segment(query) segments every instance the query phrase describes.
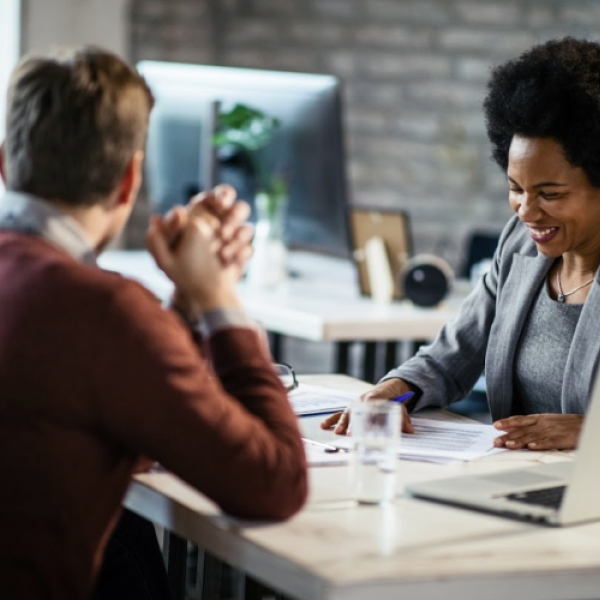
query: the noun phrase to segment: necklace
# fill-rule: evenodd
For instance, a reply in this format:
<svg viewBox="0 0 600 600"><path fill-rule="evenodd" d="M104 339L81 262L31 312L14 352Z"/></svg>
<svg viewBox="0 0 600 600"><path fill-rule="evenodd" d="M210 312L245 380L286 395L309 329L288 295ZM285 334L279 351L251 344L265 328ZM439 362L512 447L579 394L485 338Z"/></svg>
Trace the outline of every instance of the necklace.
<svg viewBox="0 0 600 600"><path fill-rule="evenodd" d="M563 292L560 279L560 272L562 268L563 263L561 259L561 264L557 272L557 285L559 293L556 300L560 303L565 303L565 298L573 294L579 290L593 283L594 278L566 293Z"/></svg>

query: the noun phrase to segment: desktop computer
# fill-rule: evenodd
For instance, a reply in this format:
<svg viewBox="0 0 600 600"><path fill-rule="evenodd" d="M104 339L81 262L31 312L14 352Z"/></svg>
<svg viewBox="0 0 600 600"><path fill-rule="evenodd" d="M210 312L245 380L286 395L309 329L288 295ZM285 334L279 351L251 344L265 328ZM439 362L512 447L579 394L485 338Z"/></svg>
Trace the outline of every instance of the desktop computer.
<svg viewBox="0 0 600 600"><path fill-rule="evenodd" d="M164 213L176 204L185 204L194 193L220 183L230 183L238 192L238 196L253 204L255 185L243 152L216 150L211 143L216 130L219 111L227 111L236 104L243 104L278 119L281 125L263 158L268 168L283 170L289 183L289 192L285 230L285 240L289 248L307 250L348 258L352 255L348 222L348 195L345 172L340 81L334 76L149 61L142 61L137 66L155 96L156 104L151 117L147 147L146 174L148 196L154 211Z"/></svg>

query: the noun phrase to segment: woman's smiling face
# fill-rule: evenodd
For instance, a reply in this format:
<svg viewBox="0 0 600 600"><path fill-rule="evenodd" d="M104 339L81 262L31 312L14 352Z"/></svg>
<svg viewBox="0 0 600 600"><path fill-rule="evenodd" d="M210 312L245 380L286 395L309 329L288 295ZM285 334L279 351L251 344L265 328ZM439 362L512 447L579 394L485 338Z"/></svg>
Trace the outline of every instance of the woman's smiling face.
<svg viewBox="0 0 600 600"><path fill-rule="evenodd" d="M508 171L510 205L527 227L539 251L548 257L557 257L567 253L585 256L594 255L600 256L600 189L592 186L583 170L570 164L565 157L562 146L551 138L528 138L515 135L510 145Z"/></svg>

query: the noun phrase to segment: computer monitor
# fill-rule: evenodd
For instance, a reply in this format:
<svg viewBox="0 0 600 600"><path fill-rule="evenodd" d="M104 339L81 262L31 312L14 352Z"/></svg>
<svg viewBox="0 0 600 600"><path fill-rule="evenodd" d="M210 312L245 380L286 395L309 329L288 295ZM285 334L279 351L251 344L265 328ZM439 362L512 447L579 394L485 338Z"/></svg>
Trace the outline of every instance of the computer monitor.
<svg viewBox="0 0 600 600"><path fill-rule="evenodd" d="M154 210L163 213L175 204L184 203L198 190L209 188L217 183L230 183L238 190L238 194L252 205L255 192L253 179L244 167L243 156L223 156L212 147L211 138L217 126L217 112L230 110L238 102L280 119L281 125L265 156L273 165L285 170L290 185L286 227L286 242L290 248L311 250L349 258L351 252L347 214L348 204L342 131L340 81L333 76L149 61L143 61L137 65L156 98L156 105L151 116L146 163L146 178L150 202Z"/></svg>

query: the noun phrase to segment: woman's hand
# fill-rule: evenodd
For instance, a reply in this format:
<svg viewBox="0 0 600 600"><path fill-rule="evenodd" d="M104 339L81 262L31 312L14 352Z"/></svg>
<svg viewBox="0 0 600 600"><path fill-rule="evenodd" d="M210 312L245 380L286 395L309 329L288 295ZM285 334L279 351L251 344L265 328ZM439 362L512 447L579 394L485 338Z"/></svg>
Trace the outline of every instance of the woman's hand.
<svg viewBox="0 0 600 600"><path fill-rule="evenodd" d="M360 396L360 401L389 400L411 391L407 383L401 379L395 378L381 382L372 389ZM347 433L350 422L350 412L348 408L344 411L333 414L326 418L321 424L321 429L330 429L333 427L336 434L342 435ZM402 431L408 433L413 433L414 431L405 403L401 403L402 416L401 417Z"/></svg>
<svg viewBox="0 0 600 600"><path fill-rule="evenodd" d="M507 433L495 439L494 443L495 447L504 447L515 450L526 448L533 450L549 450L553 449L564 450L577 448L584 417L578 414L534 414L523 416L514 416L494 422L494 427Z"/></svg>

